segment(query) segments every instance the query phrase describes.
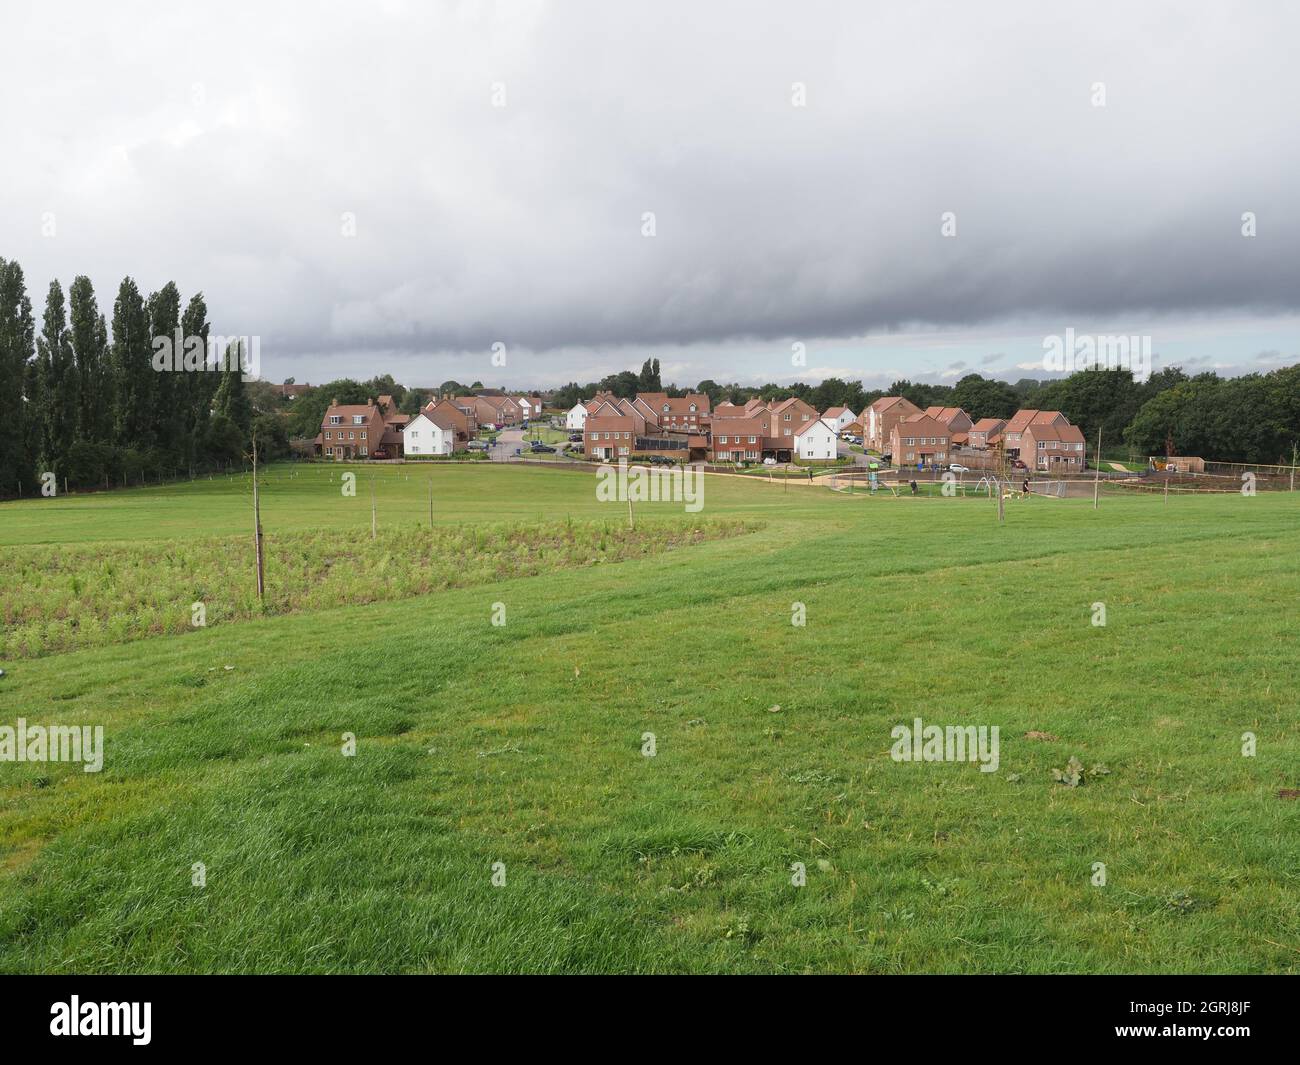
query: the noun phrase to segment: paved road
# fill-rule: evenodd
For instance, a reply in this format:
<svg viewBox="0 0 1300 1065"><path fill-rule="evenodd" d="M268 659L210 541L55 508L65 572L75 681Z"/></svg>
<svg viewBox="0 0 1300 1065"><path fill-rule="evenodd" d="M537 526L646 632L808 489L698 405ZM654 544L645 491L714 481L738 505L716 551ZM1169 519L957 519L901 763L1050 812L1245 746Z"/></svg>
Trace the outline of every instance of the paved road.
<svg viewBox="0 0 1300 1065"><path fill-rule="evenodd" d="M521 447L524 436L523 428L513 428L502 430L489 452L489 457L494 461L505 461L513 456L516 449Z"/></svg>

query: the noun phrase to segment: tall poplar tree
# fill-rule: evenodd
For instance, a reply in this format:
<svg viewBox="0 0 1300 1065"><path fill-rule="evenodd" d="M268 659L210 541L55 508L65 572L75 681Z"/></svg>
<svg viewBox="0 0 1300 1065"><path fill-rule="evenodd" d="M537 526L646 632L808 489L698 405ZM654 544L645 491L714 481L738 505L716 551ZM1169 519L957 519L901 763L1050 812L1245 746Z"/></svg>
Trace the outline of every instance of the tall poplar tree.
<svg viewBox="0 0 1300 1065"><path fill-rule="evenodd" d="M207 348L210 329L205 301L202 293L197 293L189 300L182 318L182 331L187 342L196 336L201 339L204 363L201 371L184 375L184 387L186 411L185 433L188 439L188 454L191 461L203 458L202 449L206 436L213 403L220 376L207 368Z"/></svg>
<svg viewBox="0 0 1300 1065"><path fill-rule="evenodd" d="M151 353L155 342L165 338L171 353L171 365L169 369L154 372L152 400L152 429L156 445L174 458L182 458L183 405L180 399L186 392L184 385L185 375L181 364L184 355L183 346L178 349L174 340L180 324L180 294L174 282L168 282L160 291L150 295L148 305L151 333Z"/></svg>
<svg viewBox="0 0 1300 1065"><path fill-rule="evenodd" d="M28 364L33 350L34 328L30 301L26 293L23 273L19 264L0 259L0 495L15 495L21 485L28 491L35 485L33 457L30 453L25 415L24 393L29 384Z"/></svg>
<svg viewBox="0 0 1300 1065"><path fill-rule="evenodd" d="M102 443L108 441L111 432L110 423L111 397L109 389L107 358L107 330L105 321L98 308L92 283L85 275L76 277L69 291L70 315L70 336L78 382L78 411L76 431L77 438L83 442Z"/></svg>
<svg viewBox="0 0 1300 1065"><path fill-rule="evenodd" d="M127 276L121 283L113 314L113 336L109 362L112 387L113 425L113 440L118 445L143 451L153 447L152 416L153 381L151 335L146 307L134 280Z"/></svg>
<svg viewBox="0 0 1300 1065"><path fill-rule="evenodd" d="M59 282L55 280L50 282L43 319L43 328L36 341L36 395L28 398L35 401L28 413L38 424L38 458L43 469L66 475L66 455L76 438L79 410L79 381L67 319L63 290Z"/></svg>

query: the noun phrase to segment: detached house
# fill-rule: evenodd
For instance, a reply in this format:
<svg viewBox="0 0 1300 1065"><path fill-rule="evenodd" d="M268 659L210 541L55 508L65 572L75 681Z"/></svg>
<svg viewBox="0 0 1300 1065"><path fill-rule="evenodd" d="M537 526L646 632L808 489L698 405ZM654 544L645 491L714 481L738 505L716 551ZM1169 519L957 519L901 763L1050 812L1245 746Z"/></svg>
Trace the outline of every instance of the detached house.
<svg viewBox="0 0 1300 1065"><path fill-rule="evenodd" d="M1082 431L1077 427L1069 424L1045 423L1031 423L1021 431L1019 457L1032 470L1053 473L1081 473L1086 467L1085 443Z"/></svg>
<svg viewBox="0 0 1300 1065"><path fill-rule="evenodd" d="M457 428L456 422L446 405L441 410L431 406L420 411L403 430L404 454L408 456L437 455L449 455L458 449Z"/></svg>
<svg viewBox="0 0 1300 1065"><path fill-rule="evenodd" d="M857 416L848 407L837 406L828 409L823 416L826 421L833 425L837 433L842 433L848 430L849 426L857 421Z"/></svg>
<svg viewBox="0 0 1300 1065"><path fill-rule="evenodd" d="M974 423L968 432L968 444L972 449L985 450L996 446L1001 437L1006 424L1005 420L993 418L983 418Z"/></svg>
<svg viewBox="0 0 1300 1065"><path fill-rule="evenodd" d="M320 434L317 439L323 457L339 461L372 457L375 451L384 449L386 427L384 413L375 401L364 404L339 404L334 400L323 416Z"/></svg>
<svg viewBox="0 0 1300 1065"><path fill-rule="evenodd" d="M571 431L583 431L588 414L586 403L578 402L565 414L565 424L567 429Z"/></svg>
<svg viewBox="0 0 1300 1065"><path fill-rule="evenodd" d="M799 432L820 418L819 412L809 404L795 396L781 401L771 407L772 435L783 441L782 446L793 449L795 438Z"/></svg>
<svg viewBox="0 0 1300 1065"><path fill-rule="evenodd" d="M710 446L710 456L714 461L733 462L756 461L763 457L763 452L772 441L769 437L769 415L746 417L713 417Z"/></svg>
<svg viewBox="0 0 1300 1065"><path fill-rule="evenodd" d="M835 460L837 453L838 433L833 423L823 418L811 422L803 426L795 435L796 451L799 458L807 460Z"/></svg>
<svg viewBox="0 0 1300 1065"><path fill-rule="evenodd" d="M636 418L629 414L617 413L611 404L604 404L605 409L598 413L588 413L584 429L584 452L588 457L611 461L631 456L638 430Z"/></svg>
<svg viewBox="0 0 1300 1065"><path fill-rule="evenodd" d="M1053 425L1062 426L1069 425L1068 419L1059 411L1022 409L1017 411L1007 423L1003 431L1003 441L1008 456L1014 458L1019 456L1022 445L1022 434L1031 425Z"/></svg>
<svg viewBox="0 0 1300 1065"><path fill-rule="evenodd" d="M965 446L969 441L969 431L973 424L972 420L963 409L956 407L949 407L931 406L926 409L925 413L929 416L942 423L948 428L952 447L958 447Z"/></svg>
<svg viewBox="0 0 1300 1065"><path fill-rule="evenodd" d="M514 401L519 408L522 419L530 421L541 416L542 412L542 401L539 396L524 396L514 397Z"/></svg>
<svg viewBox="0 0 1300 1065"><path fill-rule="evenodd" d="M903 397L892 397L882 397L871 404L863 414L862 420L864 425L864 446L868 449L889 455L893 428L905 418L920 413L920 409Z"/></svg>
<svg viewBox="0 0 1300 1065"><path fill-rule="evenodd" d="M945 424L926 414L918 412L894 424L891 433L889 452L895 466L928 466L947 463L951 448L949 430Z"/></svg>

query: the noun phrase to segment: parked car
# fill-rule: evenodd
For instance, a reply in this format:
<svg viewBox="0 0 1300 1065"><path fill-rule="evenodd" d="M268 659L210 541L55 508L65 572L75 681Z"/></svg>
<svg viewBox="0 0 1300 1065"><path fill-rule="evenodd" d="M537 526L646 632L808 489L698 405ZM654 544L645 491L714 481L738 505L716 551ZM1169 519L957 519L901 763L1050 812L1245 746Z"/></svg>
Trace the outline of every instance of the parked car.
<svg viewBox="0 0 1300 1065"><path fill-rule="evenodd" d="M768 466L775 466L777 463L774 457L769 456L763 459L763 465Z"/></svg>
<svg viewBox="0 0 1300 1065"><path fill-rule="evenodd" d="M487 441L475 439L468 442L466 445L467 450L474 451L481 451L486 450L490 447Z"/></svg>
<svg viewBox="0 0 1300 1065"><path fill-rule="evenodd" d="M583 442L583 433L570 433L567 439L571 442Z"/></svg>
<svg viewBox="0 0 1300 1065"><path fill-rule="evenodd" d="M542 453L555 454L558 450L554 447L535 441L531 444L531 451L534 453Z"/></svg>
<svg viewBox="0 0 1300 1065"><path fill-rule="evenodd" d="M955 463L948 467L950 471L960 473L971 472L969 467Z"/></svg>
<svg viewBox="0 0 1300 1065"><path fill-rule="evenodd" d="M377 448L371 454L370 458L377 460L385 460L389 458L388 452L383 448Z"/></svg>

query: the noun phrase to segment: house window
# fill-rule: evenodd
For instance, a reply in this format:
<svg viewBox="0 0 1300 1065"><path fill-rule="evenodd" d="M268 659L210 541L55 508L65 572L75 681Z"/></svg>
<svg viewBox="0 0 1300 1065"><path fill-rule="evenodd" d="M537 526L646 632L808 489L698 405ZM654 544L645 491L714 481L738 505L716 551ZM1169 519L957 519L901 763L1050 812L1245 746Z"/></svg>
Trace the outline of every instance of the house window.
<svg viewBox="0 0 1300 1065"><path fill-rule="evenodd" d="M756 443L756 436L750 435L748 438L748 443L752 444Z"/></svg>
<svg viewBox="0 0 1300 1065"><path fill-rule="evenodd" d="M727 436L721 436L719 439L719 443L724 445L727 444L728 440Z"/></svg>
<svg viewBox="0 0 1300 1065"><path fill-rule="evenodd" d="M359 449L359 454L362 456L366 456L368 452L366 446L361 446Z"/></svg>
<svg viewBox="0 0 1300 1065"><path fill-rule="evenodd" d="M342 416L330 416L330 425L337 425L341 424L342 420Z"/></svg>
<svg viewBox="0 0 1300 1065"><path fill-rule="evenodd" d="M694 413L697 409L697 407L695 404L691 404L689 407L690 412Z"/></svg>
<svg viewBox="0 0 1300 1065"><path fill-rule="evenodd" d="M352 421L354 425L359 425L364 424L365 419L363 415L354 415Z"/></svg>
<svg viewBox="0 0 1300 1065"><path fill-rule="evenodd" d="M324 452L326 456L333 456L333 447L327 447Z"/></svg>
<svg viewBox="0 0 1300 1065"><path fill-rule="evenodd" d="M787 413L783 415L783 420L788 421L792 420L791 419L791 414L787 412Z"/></svg>
<svg viewBox="0 0 1300 1065"><path fill-rule="evenodd" d="M367 435L366 431L362 431L360 435L360 439L364 440L367 439Z"/></svg>
<svg viewBox="0 0 1300 1065"><path fill-rule="evenodd" d="M350 431L349 434L349 439L355 439L355 432Z"/></svg>
<svg viewBox="0 0 1300 1065"><path fill-rule="evenodd" d="M331 432L327 429L324 434L324 440L331 440Z"/></svg>

